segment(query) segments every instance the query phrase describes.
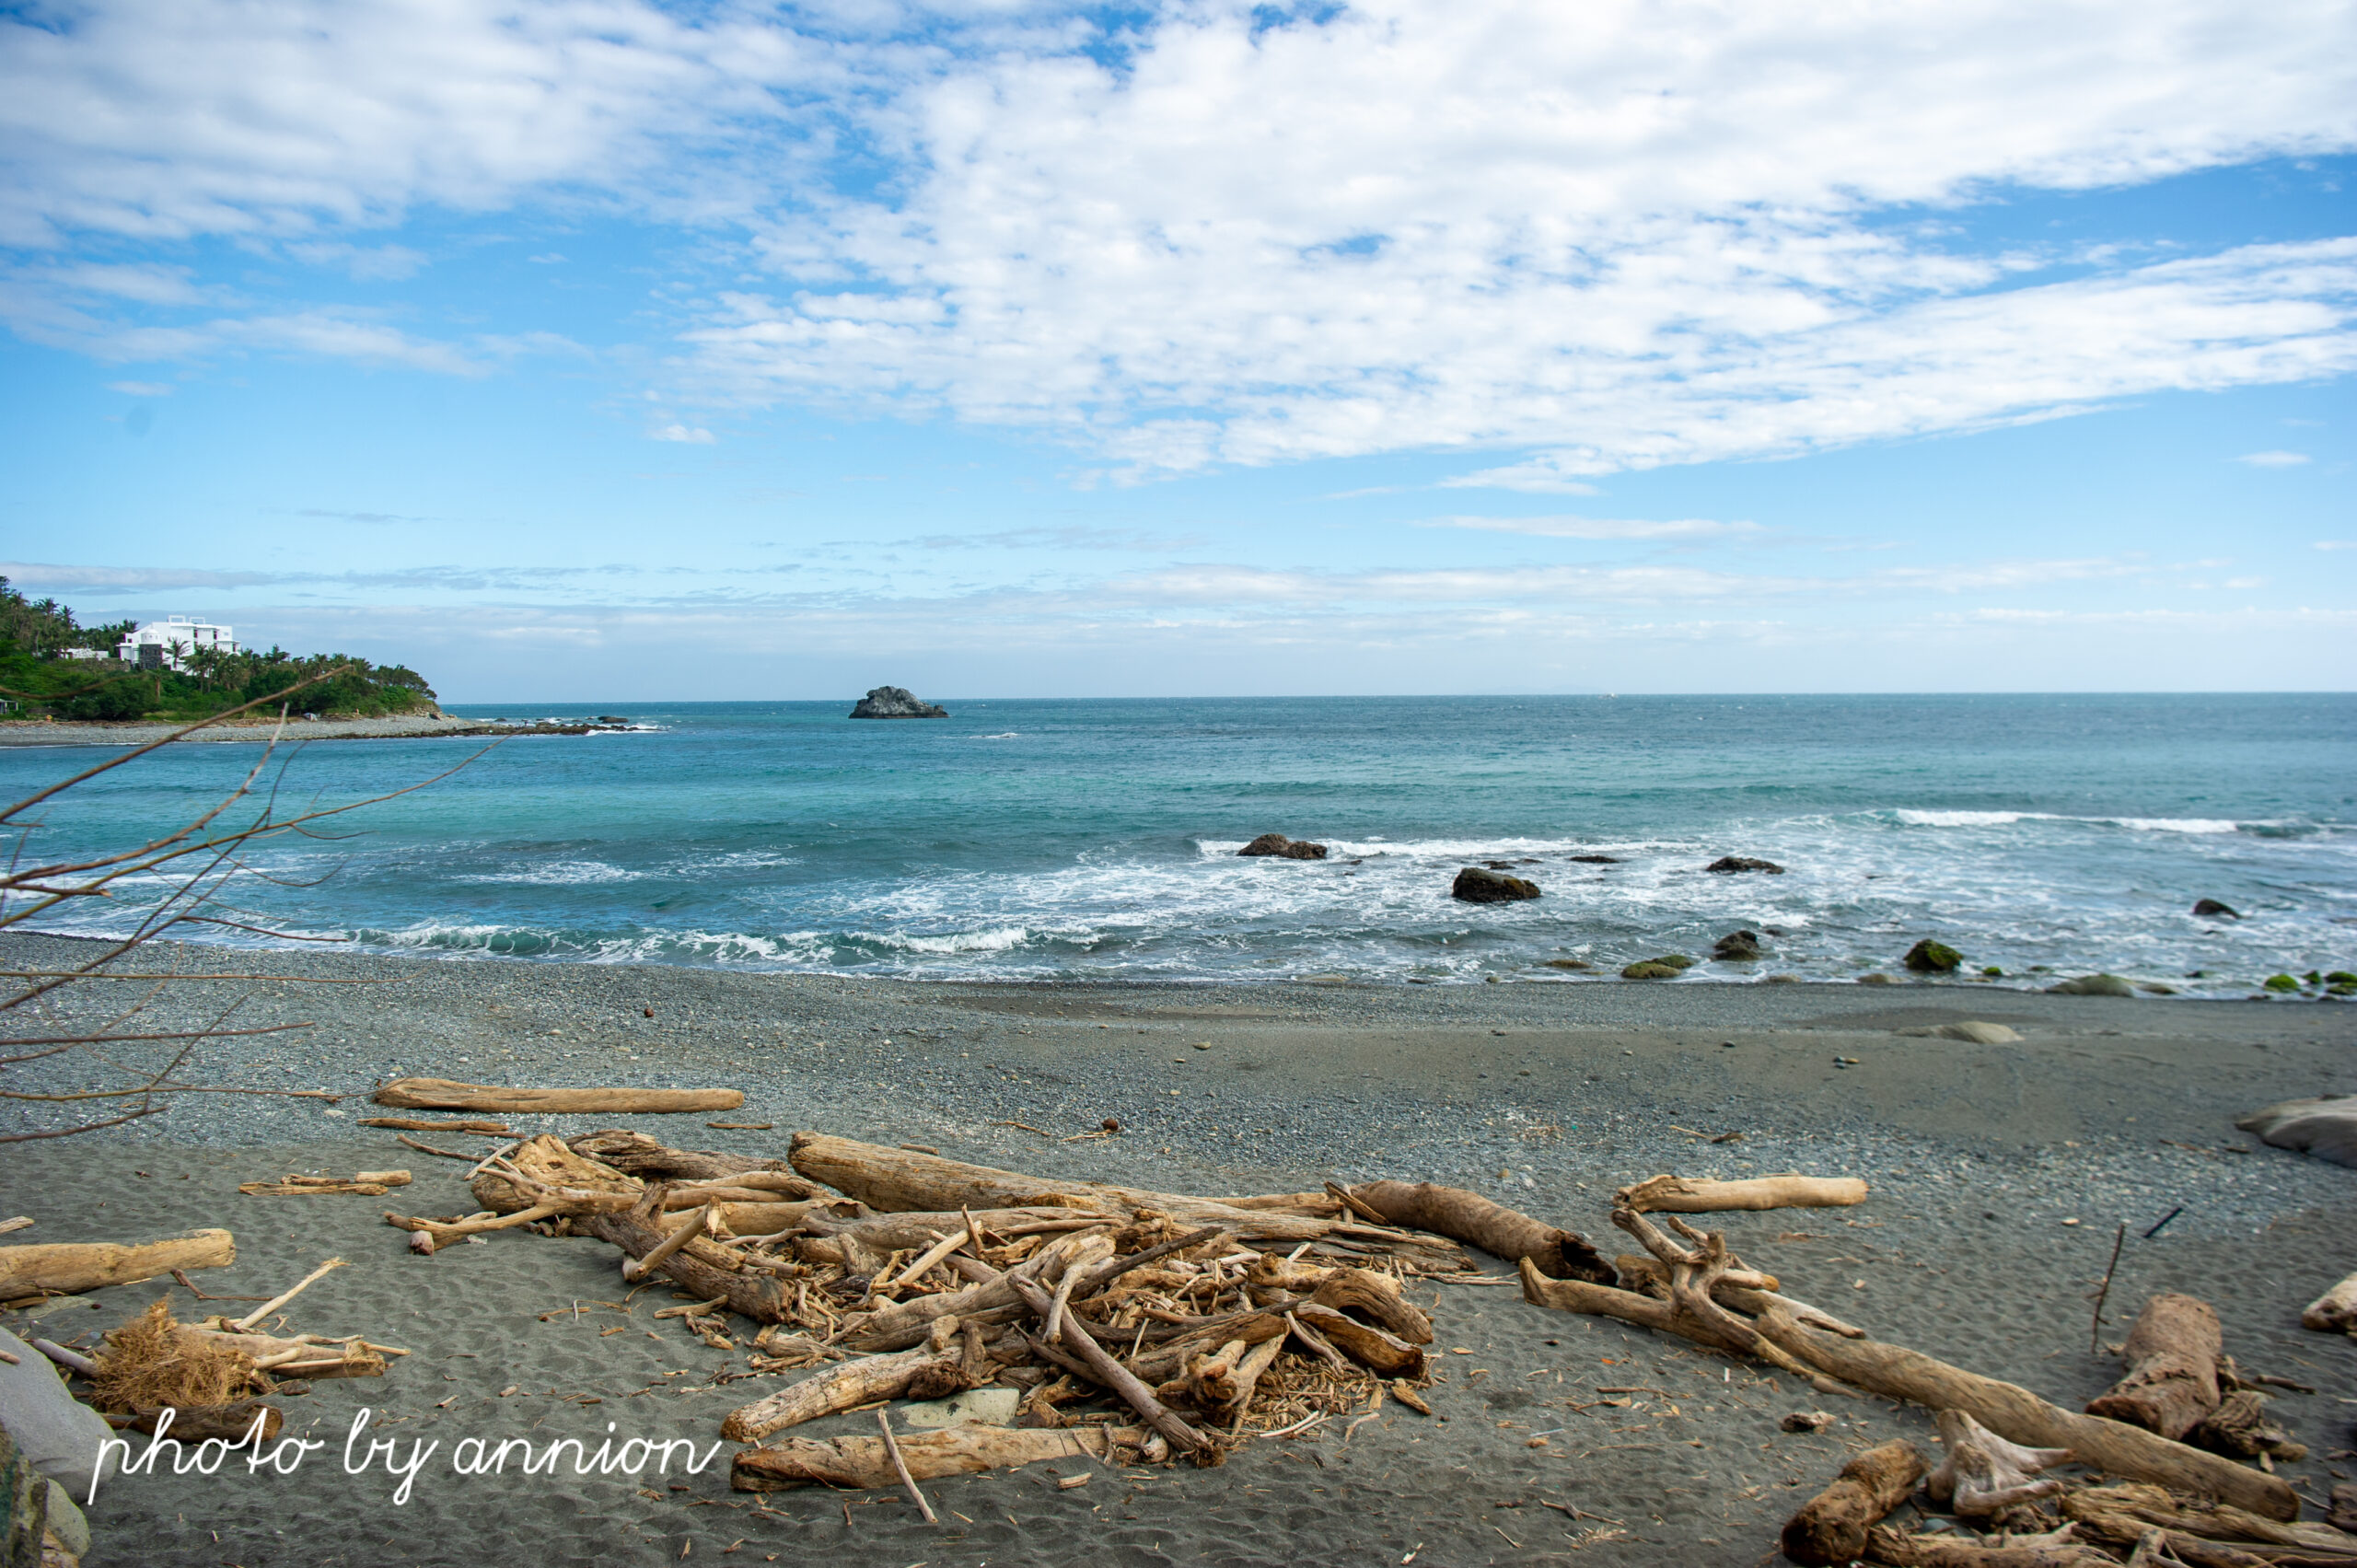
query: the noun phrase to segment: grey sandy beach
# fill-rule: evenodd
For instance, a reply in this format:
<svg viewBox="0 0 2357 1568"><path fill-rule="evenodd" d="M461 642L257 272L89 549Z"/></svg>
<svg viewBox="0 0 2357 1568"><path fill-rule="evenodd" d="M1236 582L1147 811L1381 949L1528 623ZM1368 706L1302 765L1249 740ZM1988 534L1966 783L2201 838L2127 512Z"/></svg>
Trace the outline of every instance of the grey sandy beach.
<svg viewBox="0 0 2357 1568"><path fill-rule="evenodd" d="M176 1009L253 992L237 1024L310 1021L310 1029L214 1046L191 1082L335 1092L340 1103L213 1094L125 1127L0 1154L0 1211L38 1220L19 1239L144 1239L202 1225L236 1230L238 1263L192 1277L209 1294L268 1296L333 1255L352 1261L303 1296L299 1327L409 1347L384 1379L321 1383L287 1405L290 1429L330 1444L295 1476L143 1477L109 1485L92 1511L96 1565L756 1562L911 1563L1760 1563L1785 1516L1860 1447L1931 1432L1924 1411L1833 1397L1618 1324L1534 1308L1514 1288L1418 1284L1446 1354L1431 1420L1388 1403L1372 1422L1249 1445L1223 1468L1119 1471L1060 1491L1076 1463L929 1483L938 1531L898 1494L731 1493L725 1444L702 1474L654 1480L459 1477L444 1458L465 1437L690 1437L710 1447L724 1412L781 1385L654 1316L668 1292L624 1296L610 1247L508 1233L419 1259L378 1214L465 1213L464 1169L355 1125L375 1083L408 1074L499 1084L739 1087L748 1102L725 1116L505 1118L518 1130L575 1132L626 1121L679 1145L778 1155L803 1127L1040 1173L1209 1193L1281 1191L1387 1176L1469 1186L1611 1246L1609 1192L1645 1175L1854 1174L1873 1186L1862 1208L1725 1216L1736 1250L1872 1332L2077 1406L2119 1376L2118 1359L2089 1354L2090 1299L2122 1222L2129 1227L2104 1338L2115 1342L2146 1295L2184 1288L2215 1304L2238 1362L2317 1388L2274 1407L2312 1456L2283 1472L2314 1502L2356 1468L2357 1342L2302 1331L2299 1307L2357 1263L2357 1172L2259 1146L2232 1130L2235 1113L2276 1099L2351 1089L2357 1017L2346 1005L2058 996L1971 985L971 985L695 970L270 953L271 970L371 985L190 984ZM162 1295L188 1319L202 1307L168 1281L107 1290L7 1326L85 1343ZM398 1199L239 1197L241 1180L401 1165L418 1178ZM353 1476L337 1461L362 1405L388 1437L440 1445L402 1504L381 1467ZM145 968L250 972L259 956L215 947L153 947ZM1971 1018L2010 1025L2022 1041L1989 1047L1904 1032ZM53 968L87 946L32 936L0 944L11 968ZM1780 1432L1785 1412L1824 1407L1839 1419L1820 1434ZM874 1430L872 1414L817 1423L809 1436ZM1066 1144L1111 1115L1119 1137Z"/></svg>

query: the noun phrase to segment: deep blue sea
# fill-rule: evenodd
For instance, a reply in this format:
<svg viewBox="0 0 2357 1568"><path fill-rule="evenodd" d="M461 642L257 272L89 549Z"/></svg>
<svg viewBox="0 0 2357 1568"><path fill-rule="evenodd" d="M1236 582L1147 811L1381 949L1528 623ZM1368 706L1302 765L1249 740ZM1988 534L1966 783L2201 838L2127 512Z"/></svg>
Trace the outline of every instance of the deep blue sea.
<svg viewBox="0 0 2357 1568"><path fill-rule="evenodd" d="M2357 967L2357 696L1609 697L955 702L945 721L849 721L847 702L452 709L478 719L628 714L631 733L515 738L447 780L348 820L360 838L274 841L226 891L253 923L424 957L641 961L969 978L1196 979L1332 975L1435 981L1578 977L1538 967L1559 958L1618 967L1666 950L1707 956L1713 937L1740 927L1763 933L1771 957L1746 969L1702 964L1679 983L1855 976L1932 935L2022 984L2098 969L2227 995L2274 971ZM256 747L175 746L59 799L34 841L42 857L129 842L203 810L254 762ZM464 752L461 741L315 742L287 761L279 800L343 799L422 779ZM1447 896L1457 869L1504 859L1545 891L1537 902L1471 907ZM105 754L89 749L0 750L10 798ZM1240 844L1271 830L1331 846L1322 863L1237 858ZM144 889L45 923L79 931L119 926ZM1705 874L1704 865L1729 853L1782 863L1784 876ZM2242 911L2240 922L2192 917L2202 896Z"/></svg>

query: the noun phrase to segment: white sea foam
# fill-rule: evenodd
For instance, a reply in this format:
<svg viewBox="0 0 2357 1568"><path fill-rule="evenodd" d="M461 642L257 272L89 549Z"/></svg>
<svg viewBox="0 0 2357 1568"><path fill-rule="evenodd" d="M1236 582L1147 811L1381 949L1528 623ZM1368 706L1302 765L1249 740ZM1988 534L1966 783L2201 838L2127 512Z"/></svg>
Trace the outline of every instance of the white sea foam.
<svg viewBox="0 0 2357 1568"><path fill-rule="evenodd" d="M596 860L530 865L513 871L477 873L457 877L451 879L464 883L541 886L576 886L639 880L644 874Z"/></svg>

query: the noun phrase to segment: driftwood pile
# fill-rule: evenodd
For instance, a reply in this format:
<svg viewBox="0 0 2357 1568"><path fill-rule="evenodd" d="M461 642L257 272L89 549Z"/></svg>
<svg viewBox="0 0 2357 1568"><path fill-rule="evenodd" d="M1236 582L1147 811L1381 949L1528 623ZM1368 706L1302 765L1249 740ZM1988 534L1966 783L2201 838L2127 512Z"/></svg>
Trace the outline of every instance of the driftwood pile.
<svg viewBox="0 0 2357 1568"><path fill-rule="evenodd" d="M2263 1565L2357 1568L2357 1537L2329 1524L2298 1524L2299 1497L2271 1471L2271 1459L2303 1459L2306 1452L2268 1417L2261 1385L2297 1386L2239 1374L2223 1352L2215 1311L2190 1295L2157 1295L2144 1308L2123 1348L2128 1374L2080 1414L2027 1391L1866 1337L1864 1331L1781 1293L1780 1282L1730 1253L1723 1235L1701 1231L1665 1212L1715 1206L1686 1201L1687 1184L1659 1178L1619 1191L1611 1220L1645 1249L1616 1260L1619 1286L1523 1273L1526 1298L1536 1305L1618 1318L1794 1373L1825 1391L1863 1392L1916 1403L1937 1412L1941 1461L1934 1468L1912 1444L1896 1441L1855 1457L1830 1487L1789 1520L1781 1541L1786 1558L1809 1566L1864 1562L1910 1568L2259 1568ZM1883 1523L1921 1489L1944 1517L1912 1532ZM2066 1479L2043 1473L2073 1462L2099 1473L2095 1479Z"/></svg>
<svg viewBox="0 0 2357 1568"><path fill-rule="evenodd" d="M439 1218L386 1214L421 1252L503 1228L598 1237L619 1248L629 1282L663 1274L699 1305L682 1308L688 1328L714 1347L736 1348L726 1313L763 1324L749 1351L753 1371L818 1370L730 1414L723 1435L746 1444L731 1472L737 1488L886 1486L1080 1454L1215 1464L1248 1438L1304 1430L1329 1416L1393 1399L1423 1411L1432 1323L1401 1290L1403 1279L1468 1277L1470 1243L1548 1278L1611 1282L1617 1274L1582 1238L1460 1189L1387 1181L1305 1192L1216 1198L1040 1178L812 1132L796 1134L786 1161L673 1148L635 1131L610 1130L563 1141L551 1135L508 1142L469 1173L480 1213ZM1015 1426L968 1424L919 1434L813 1442L779 1434L811 1420L897 1399L934 1400L993 1386L1016 1397Z"/></svg>
<svg viewBox="0 0 2357 1568"><path fill-rule="evenodd" d="M1617 1192L1611 1220L1643 1249L1608 1260L1581 1237L1458 1189L1387 1180L1295 1193L1207 1197L1042 1178L811 1132L796 1133L784 1161L669 1147L647 1134L619 1131L510 1140L469 1172L480 1213L433 1219L387 1213L420 1252L503 1228L596 1237L620 1249L626 1281L668 1277L692 1305L667 1309L715 1348L736 1348L727 1312L762 1324L749 1351L751 1370L809 1375L729 1414L722 1434L743 1444L731 1473L738 1489L905 1487L923 1510L922 1480L1060 1458L1215 1464L1250 1437L1283 1435L1390 1398L1424 1411L1432 1325L1400 1288L1405 1279L1470 1277L1469 1246L1515 1262L1532 1305L1617 1318L1792 1373L1821 1390L1908 1400L1939 1412L1941 1463L1901 1442L1860 1456L1785 1528L1783 1551L1795 1562L2051 1568L2357 1565L2357 1537L2297 1520L2299 1499L2268 1465L2304 1453L2266 1417L2265 1395L2223 1354L2214 1312L2186 1295L2154 1297L2127 1342L2128 1376L2083 1412L1894 1344L1799 1300L1679 1214L1858 1203L1863 1181L1788 1176L1722 1183L1658 1176ZM895 1432L888 1402L949 1399L995 1389L997 1418L926 1432ZM876 1409L878 1434L815 1442L790 1434L811 1419ZM1884 1522L1921 1489L1949 1518L1910 1532ZM2044 1474L2068 1462L2099 1473L2095 1481Z"/></svg>
<svg viewBox="0 0 2357 1568"><path fill-rule="evenodd" d="M365 1336L274 1333L268 1325L296 1295L345 1262L331 1258L290 1288L238 1318L211 1314L192 1324L177 1321L166 1299L157 1299L140 1316L107 1332L93 1355L40 1338L30 1342L66 1374L84 1379L83 1399L115 1426L171 1433L190 1441L215 1437L233 1442L258 1431L264 1442L275 1438L284 1421L281 1408L262 1402L261 1396L302 1393L315 1380L384 1376L390 1358L409 1355L407 1349L371 1342ZM83 1279L91 1266L86 1254L100 1254L111 1272L143 1280L168 1268L189 1289L195 1289L177 1264L150 1268L162 1260L195 1254L195 1266L217 1266L234 1252L226 1231L206 1231L138 1248L55 1247L45 1263L51 1279Z"/></svg>

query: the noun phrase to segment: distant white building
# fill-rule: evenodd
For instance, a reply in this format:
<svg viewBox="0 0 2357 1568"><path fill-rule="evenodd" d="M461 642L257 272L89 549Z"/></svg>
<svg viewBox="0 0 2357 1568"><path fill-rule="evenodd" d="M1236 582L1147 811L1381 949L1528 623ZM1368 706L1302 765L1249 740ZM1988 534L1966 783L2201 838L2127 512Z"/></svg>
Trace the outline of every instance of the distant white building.
<svg viewBox="0 0 2357 1568"><path fill-rule="evenodd" d="M142 668L186 670L188 656L203 650L233 655L241 651L229 626L194 621L185 616L168 616L164 621L144 624L118 643L116 657Z"/></svg>

